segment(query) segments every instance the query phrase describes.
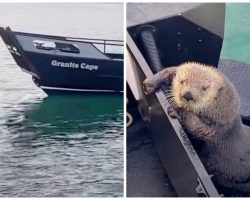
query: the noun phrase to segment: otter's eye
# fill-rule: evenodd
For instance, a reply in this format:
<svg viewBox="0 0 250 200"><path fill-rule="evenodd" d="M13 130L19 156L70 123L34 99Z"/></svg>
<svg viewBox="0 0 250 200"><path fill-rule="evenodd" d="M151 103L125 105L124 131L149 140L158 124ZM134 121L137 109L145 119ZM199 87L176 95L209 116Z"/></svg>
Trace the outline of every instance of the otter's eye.
<svg viewBox="0 0 250 200"><path fill-rule="evenodd" d="M183 84L184 82L184 80L181 80L180 83Z"/></svg>
<svg viewBox="0 0 250 200"><path fill-rule="evenodd" d="M208 89L208 86L202 86L202 90L205 91Z"/></svg>

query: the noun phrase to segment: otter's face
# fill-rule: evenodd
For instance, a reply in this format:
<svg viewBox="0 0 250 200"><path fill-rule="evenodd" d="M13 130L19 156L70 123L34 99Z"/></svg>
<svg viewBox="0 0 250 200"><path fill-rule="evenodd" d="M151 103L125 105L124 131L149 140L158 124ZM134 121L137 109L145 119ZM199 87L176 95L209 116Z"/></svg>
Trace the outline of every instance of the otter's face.
<svg viewBox="0 0 250 200"><path fill-rule="evenodd" d="M218 96L221 88L221 84L215 83L218 79L218 75L209 67L199 66L195 63L194 65L188 64L181 66L177 69L176 75L173 81L172 88L173 96L174 100L178 107L186 109L197 113L202 110L209 109L209 106L214 103L215 100Z"/></svg>

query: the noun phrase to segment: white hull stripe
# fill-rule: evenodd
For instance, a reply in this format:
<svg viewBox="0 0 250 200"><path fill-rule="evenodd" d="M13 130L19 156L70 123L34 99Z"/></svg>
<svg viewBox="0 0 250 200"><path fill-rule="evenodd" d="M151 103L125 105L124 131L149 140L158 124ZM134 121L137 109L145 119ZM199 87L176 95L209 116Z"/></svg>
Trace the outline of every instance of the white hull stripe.
<svg viewBox="0 0 250 200"><path fill-rule="evenodd" d="M23 68L21 68L22 71L36 77L39 78L37 75Z"/></svg>
<svg viewBox="0 0 250 200"><path fill-rule="evenodd" d="M124 59L117 59L113 58L112 60L119 61L124 61Z"/></svg>
<svg viewBox="0 0 250 200"><path fill-rule="evenodd" d="M107 90L99 90L83 89L79 89L65 88L51 87L45 86L41 86L39 87L43 89L54 90L65 91L69 91L84 92L108 92L112 93L117 92L123 93L123 91Z"/></svg>

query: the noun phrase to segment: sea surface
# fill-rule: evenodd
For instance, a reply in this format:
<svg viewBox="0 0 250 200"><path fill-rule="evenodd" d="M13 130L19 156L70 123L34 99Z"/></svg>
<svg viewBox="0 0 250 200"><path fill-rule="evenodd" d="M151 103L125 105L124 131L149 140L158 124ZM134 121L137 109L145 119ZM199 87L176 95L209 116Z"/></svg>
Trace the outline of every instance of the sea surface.
<svg viewBox="0 0 250 200"><path fill-rule="evenodd" d="M221 58L225 59L229 59L244 62L250 65L250 53L249 55L250 49L250 11L249 13L250 7L250 3L227 3L226 6L225 27L224 34L224 38L223 45L221 53Z"/></svg>
<svg viewBox="0 0 250 200"><path fill-rule="evenodd" d="M60 96L49 97L31 81L31 76L21 71L14 61L1 38L0 41L0 197L110 197L123 196L123 95L100 95ZM4 4L0 3L0 26L10 26L13 30L54 35L111 39L123 39L123 4L72 4L68 3L62 4Z"/></svg>

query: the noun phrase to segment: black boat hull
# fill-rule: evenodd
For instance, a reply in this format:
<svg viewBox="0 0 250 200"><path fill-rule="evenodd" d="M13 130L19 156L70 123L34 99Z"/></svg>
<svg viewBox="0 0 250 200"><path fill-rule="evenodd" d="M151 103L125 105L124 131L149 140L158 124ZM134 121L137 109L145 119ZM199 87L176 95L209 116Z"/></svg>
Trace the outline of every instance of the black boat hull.
<svg viewBox="0 0 250 200"><path fill-rule="evenodd" d="M43 55L32 53L34 55L30 55L31 59L30 60L36 68L36 73L39 74L39 78L34 76L33 79L36 84L45 91L50 90L72 91L93 92L123 92L123 70L117 70L117 68L123 69L123 62L121 61L115 63L111 61L92 59L76 58L75 57L73 63L71 57L58 57ZM58 63L64 63L66 65L71 62L71 67L62 67L55 64ZM86 62L90 66L95 67L99 69L86 69Z"/></svg>
<svg viewBox="0 0 250 200"><path fill-rule="evenodd" d="M77 40L69 40L66 38L55 36L49 36L34 34L16 32L12 32L9 28L0 28L0 33L6 45L16 62L21 68L24 71L32 75L32 79L35 83L38 86L48 94L67 92L69 94L76 92L84 92L117 93L123 92L123 54L109 54L101 52L94 44L93 42ZM62 45L67 45L67 48L56 50L49 48L46 49L41 46L36 46L32 43L42 40L44 42L54 42ZM79 52L75 50L75 46L79 46ZM74 51L70 52L69 47L74 49ZM95 44L99 45L102 44L98 42ZM104 45L108 43L105 40Z"/></svg>

